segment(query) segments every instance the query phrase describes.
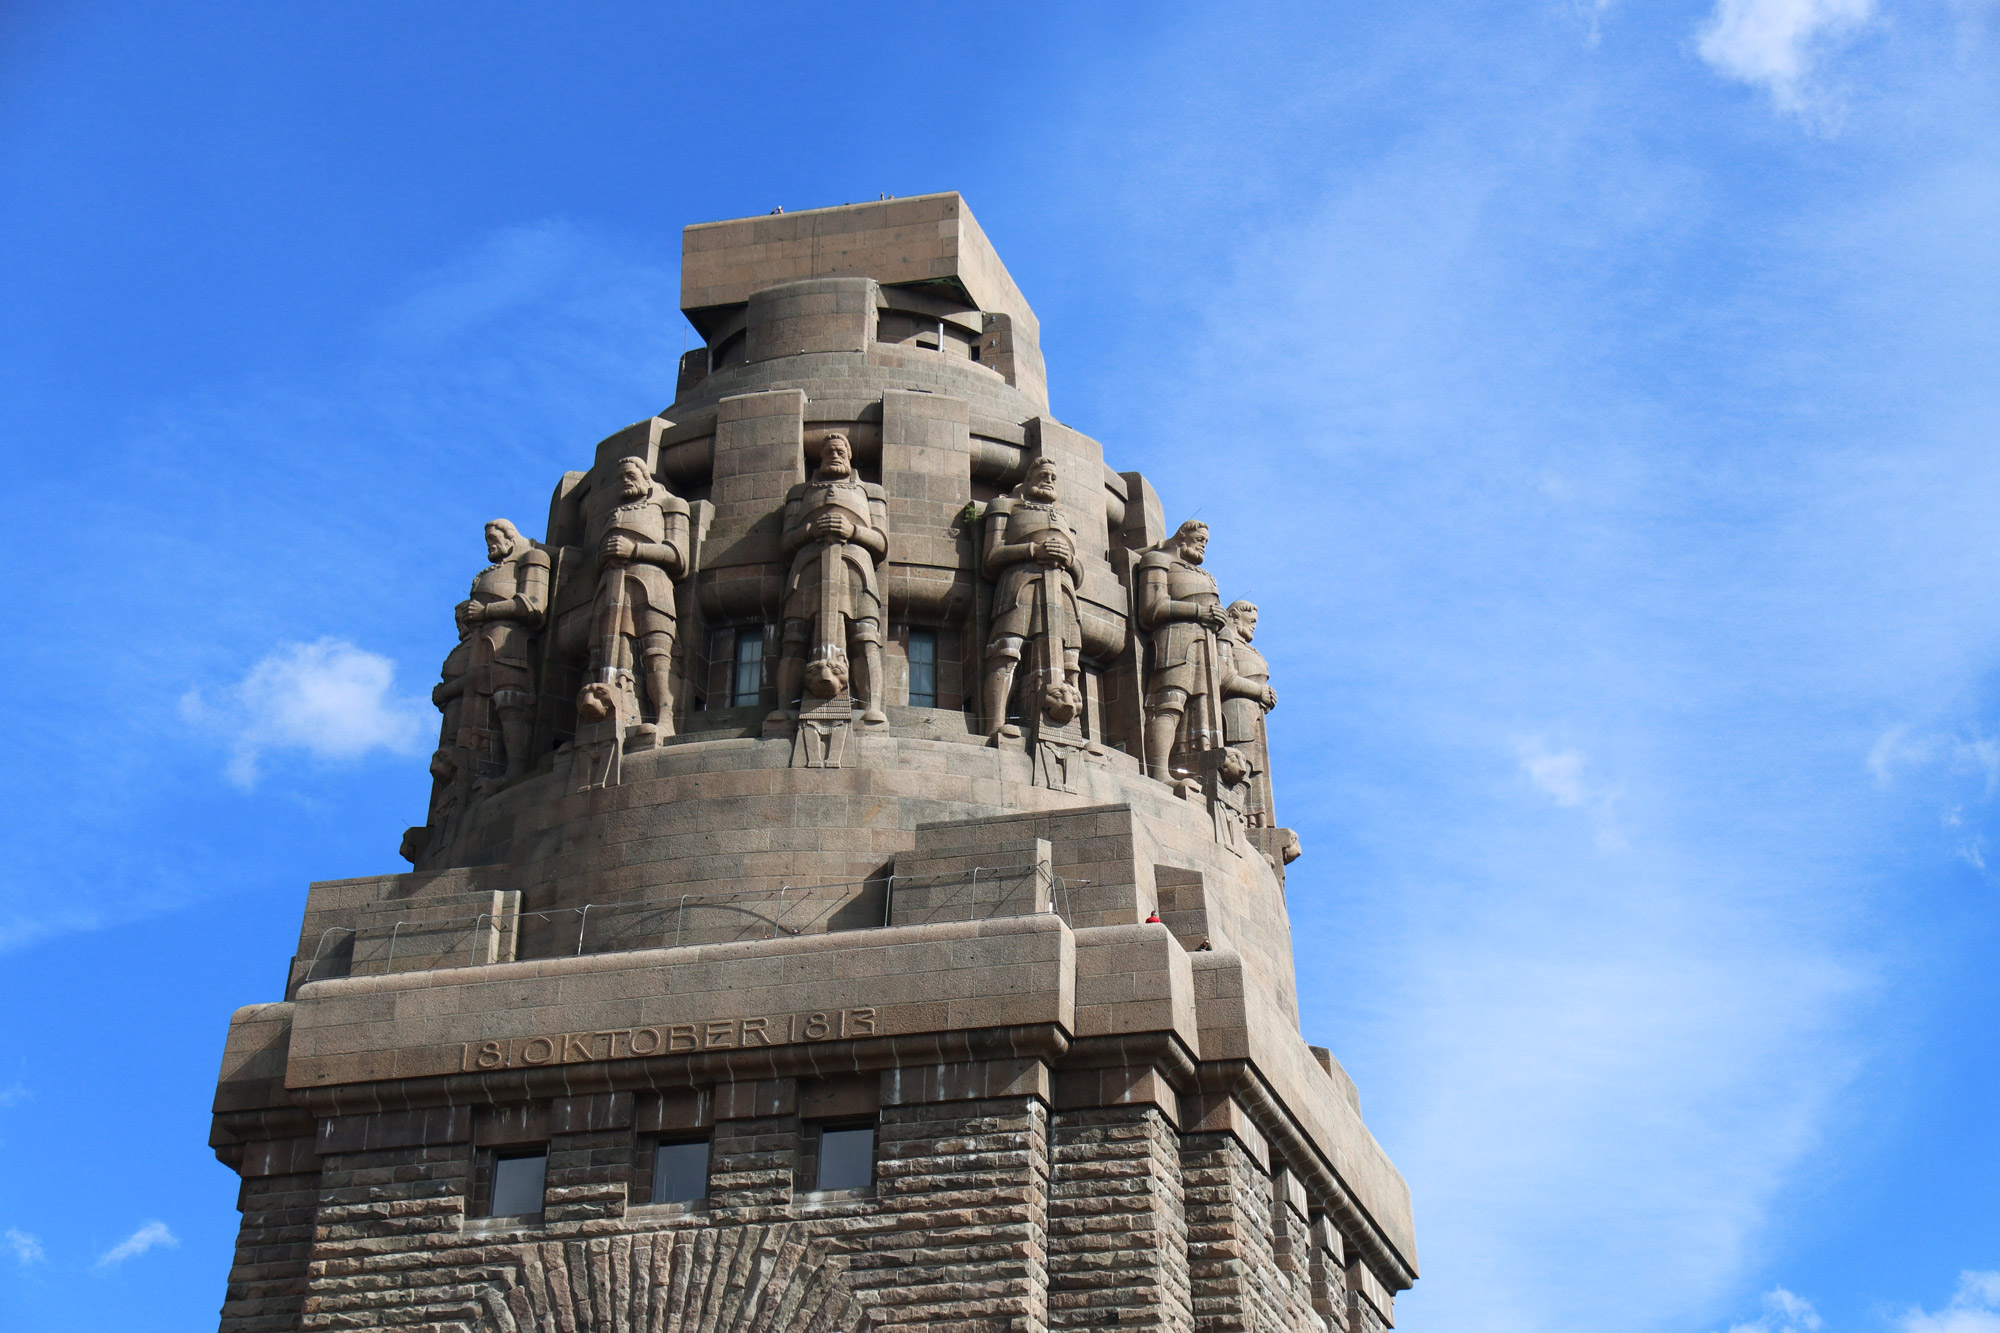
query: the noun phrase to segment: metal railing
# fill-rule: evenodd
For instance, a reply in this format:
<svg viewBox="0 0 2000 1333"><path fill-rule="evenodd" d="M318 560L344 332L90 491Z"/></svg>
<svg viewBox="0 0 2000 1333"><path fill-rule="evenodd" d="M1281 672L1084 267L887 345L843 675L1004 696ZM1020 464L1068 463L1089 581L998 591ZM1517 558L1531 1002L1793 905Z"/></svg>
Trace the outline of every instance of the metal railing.
<svg viewBox="0 0 2000 1333"><path fill-rule="evenodd" d="M1071 915L1067 881L1040 863L1008 866L975 866L963 871L869 876L863 879L721 892L702 891L637 902L596 903L522 911L510 916L518 952L524 921L537 920L553 925L566 915L576 918L577 932L570 956L584 955L590 922L621 914L671 913L671 927L661 925L657 944L630 943L631 932L621 932L610 945L592 952L611 952L640 947L680 947L686 934L688 907L739 911L766 927L765 939L802 935L818 928L825 932L883 928L892 924L897 887L934 889L960 887L975 901L979 886L1011 875L1045 877L1051 891L1047 910L1068 921ZM406 926L414 933L432 934L465 929L467 965L477 964L483 925L504 930L503 918L485 911L468 917L399 919L392 923L381 971L391 973ZM879 922L844 926L825 925L834 912L861 900L862 893L826 896L828 890L865 889L880 885L884 902ZM322 931L301 983L322 978L318 974L330 937L344 931L357 945L363 936L359 927L336 925ZM801 922L787 921L788 904L817 908ZM456 944L420 955L431 960L457 953L460 946ZM776 902L775 911L760 914L747 899ZM530 956L559 956L552 950ZM427 966L450 966L444 962L429 962ZM350 955L349 975L355 961Z"/></svg>

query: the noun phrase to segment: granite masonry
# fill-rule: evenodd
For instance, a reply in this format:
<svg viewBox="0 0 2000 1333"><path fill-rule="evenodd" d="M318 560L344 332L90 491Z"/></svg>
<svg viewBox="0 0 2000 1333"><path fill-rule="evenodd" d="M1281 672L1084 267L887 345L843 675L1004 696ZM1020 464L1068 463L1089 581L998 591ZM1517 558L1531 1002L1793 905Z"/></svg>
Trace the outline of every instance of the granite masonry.
<svg viewBox="0 0 2000 1333"><path fill-rule="evenodd" d="M1299 839L1278 823L1265 729L1276 701L1250 601L1226 602L1203 563L1209 529L1167 520L1149 483L1049 414L1036 318L958 195L944 194L693 226L684 232L683 311L705 342L682 360L673 404L610 437L556 485L543 541L495 519L433 698L443 715L427 812L401 842L409 872L312 884L284 999L233 1016L214 1105L213 1148L241 1177L241 1232L220 1321L223 1333L364 1328L647 1333L740 1330L1379 1330L1417 1273L1407 1188L1363 1123L1355 1087L1329 1052L1301 1039L1284 886Z"/></svg>

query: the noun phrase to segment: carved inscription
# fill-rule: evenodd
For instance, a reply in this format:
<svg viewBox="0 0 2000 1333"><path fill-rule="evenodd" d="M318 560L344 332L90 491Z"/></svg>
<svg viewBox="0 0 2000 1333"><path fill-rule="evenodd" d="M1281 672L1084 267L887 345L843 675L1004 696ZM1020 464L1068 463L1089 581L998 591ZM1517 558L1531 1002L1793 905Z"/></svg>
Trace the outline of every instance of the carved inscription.
<svg viewBox="0 0 2000 1333"><path fill-rule="evenodd" d="M777 1015L717 1019L700 1022L577 1032L463 1043L461 1069L465 1072L603 1061L660 1055L673 1055L873 1036L878 1034L878 1009L867 1007Z"/></svg>

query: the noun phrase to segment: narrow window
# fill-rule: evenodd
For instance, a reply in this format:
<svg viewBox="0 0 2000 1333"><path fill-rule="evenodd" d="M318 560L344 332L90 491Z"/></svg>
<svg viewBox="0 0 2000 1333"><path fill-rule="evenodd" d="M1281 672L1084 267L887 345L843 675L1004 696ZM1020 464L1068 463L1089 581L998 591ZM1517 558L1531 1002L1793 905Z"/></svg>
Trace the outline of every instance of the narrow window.
<svg viewBox="0 0 2000 1333"><path fill-rule="evenodd" d="M733 702L735 706L750 706L758 703L761 695L763 679L763 626L740 628L736 639Z"/></svg>
<svg viewBox="0 0 2000 1333"><path fill-rule="evenodd" d="M707 1139L663 1143L656 1146L650 1202L655 1203L682 1203L699 1201L707 1196L710 1143Z"/></svg>
<svg viewBox="0 0 2000 1333"><path fill-rule="evenodd" d="M843 1190L864 1188L872 1184L875 1130L872 1125L856 1127L829 1127L821 1129L816 1184L817 1190Z"/></svg>
<svg viewBox="0 0 2000 1333"><path fill-rule="evenodd" d="M547 1161L546 1151L525 1155L498 1156L494 1162L490 1214L494 1216L512 1216L542 1213Z"/></svg>
<svg viewBox="0 0 2000 1333"><path fill-rule="evenodd" d="M937 707L937 655L936 632L931 629L911 628L908 635L909 705L916 707Z"/></svg>

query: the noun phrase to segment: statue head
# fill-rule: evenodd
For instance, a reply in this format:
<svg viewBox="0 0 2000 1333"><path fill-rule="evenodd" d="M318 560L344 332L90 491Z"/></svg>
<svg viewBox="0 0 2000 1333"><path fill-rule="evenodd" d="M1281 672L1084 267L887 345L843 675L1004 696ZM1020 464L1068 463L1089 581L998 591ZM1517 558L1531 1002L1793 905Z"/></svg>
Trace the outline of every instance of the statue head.
<svg viewBox="0 0 2000 1333"><path fill-rule="evenodd" d="M1030 467L1023 483L1023 493L1029 500L1045 504L1055 504L1059 497L1059 478L1056 466L1052 460L1045 457L1036 460Z"/></svg>
<svg viewBox="0 0 2000 1333"><path fill-rule="evenodd" d="M579 718L588 723L598 723L612 717L616 713L617 699L615 691L607 684L600 682L593 682L583 686L577 698L576 705Z"/></svg>
<svg viewBox="0 0 2000 1333"><path fill-rule="evenodd" d="M456 774L458 766L451 752L443 747L435 750L429 765L429 770L433 777L440 781L448 781Z"/></svg>
<svg viewBox="0 0 2000 1333"><path fill-rule="evenodd" d="M1194 519L1183 522L1166 544L1176 550L1181 559L1190 564L1199 565L1203 560L1210 530L1206 524Z"/></svg>
<svg viewBox="0 0 2000 1333"><path fill-rule="evenodd" d="M1233 602L1226 608L1226 612L1237 635L1244 643L1252 643L1258 620L1258 608L1251 602L1239 599Z"/></svg>
<svg viewBox="0 0 2000 1333"><path fill-rule="evenodd" d="M845 434L835 432L828 435L822 440L818 468L818 475L836 479L852 476L853 472L851 442Z"/></svg>
<svg viewBox="0 0 2000 1333"><path fill-rule="evenodd" d="M1080 690L1074 685L1066 681L1058 681L1049 685L1043 690L1041 704L1044 718L1057 725L1064 725L1074 719L1082 711L1083 699Z"/></svg>
<svg viewBox="0 0 2000 1333"><path fill-rule="evenodd" d="M645 460L636 456L629 456L619 459L618 474L622 496L626 500L642 499L652 490L652 479Z"/></svg>
<svg viewBox="0 0 2000 1333"><path fill-rule="evenodd" d="M1280 831L1284 834L1280 849L1281 863L1287 865L1299 858L1302 853L1302 847L1298 834L1292 829L1284 829Z"/></svg>
<svg viewBox="0 0 2000 1333"><path fill-rule="evenodd" d="M484 529L487 553L490 561L497 563L514 554L524 545L526 539L509 520L499 518L486 523Z"/></svg>
<svg viewBox="0 0 2000 1333"><path fill-rule="evenodd" d="M1216 772L1220 781L1227 786L1235 786L1247 779L1251 770L1247 759L1240 750L1230 747L1225 750L1217 766Z"/></svg>
<svg viewBox="0 0 2000 1333"><path fill-rule="evenodd" d="M819 698L832 698L846 691L849 683L849 666L845 653L836 653L830 656L817 657L808 662L805 669L805 683L808 693Z"/></svg>

